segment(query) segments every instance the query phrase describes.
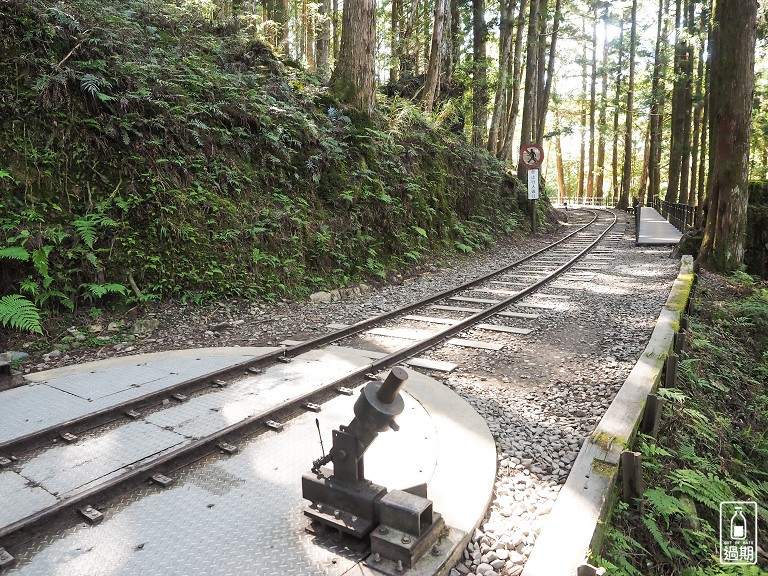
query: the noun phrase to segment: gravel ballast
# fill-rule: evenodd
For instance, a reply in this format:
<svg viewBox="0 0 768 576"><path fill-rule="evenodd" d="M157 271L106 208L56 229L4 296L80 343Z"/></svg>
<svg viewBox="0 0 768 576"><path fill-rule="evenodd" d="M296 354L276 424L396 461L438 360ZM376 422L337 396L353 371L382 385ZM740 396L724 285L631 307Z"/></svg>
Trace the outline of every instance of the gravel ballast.
<svg viewBox="0 0 768 576"><path fill-rule="evenodd" d="M498 468L492 506L451 574L519 575L580 448L623 383L644 348L678 271L678 261L667 247L635 247L632 220L620 212L615 229L624 232L619 241L602 240L599 257L588 258L576 273L583 279L559 280L544 292L569 298L539 300L555 306L550 310L519 309L540 314L536 319L507 323L535 329L528 335L483 332L482 339L506 343L500 352L443 346L426 353L424 357L460 363L454 373L431 373L463 397L486 419L497 444ZM491 250L445 265L432 265L420 275L380 287L345 291L342 299L329 302L306 301L263 304L235 302L203 307L175 303L135 318L100 318L69 329L74 338L104 339L104 346L73 350L53 348L37 355L20 342L9 341L7 349L29 352L31 357L21 370L31 372L111 357L173 349L215 346L271 346L284 339L303 340L328 332L328 323L350 324L423 298L502 267L569 232L564 229L552 234L503 242ZM472 454L464 454L467 466L472 466Z"/></svg>

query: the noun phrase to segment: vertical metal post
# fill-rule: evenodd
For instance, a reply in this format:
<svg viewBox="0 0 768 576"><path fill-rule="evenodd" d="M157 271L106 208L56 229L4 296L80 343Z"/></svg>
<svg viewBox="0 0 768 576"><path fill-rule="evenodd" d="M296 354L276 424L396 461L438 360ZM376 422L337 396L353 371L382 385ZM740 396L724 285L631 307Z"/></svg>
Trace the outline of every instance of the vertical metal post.
<svg viewBox="0 0 768 576"><path fill-rule="evenodd" d="M376 397L382 402L386 404L391 404L394 400L398 393L405 383L408 378L408 374L404 368L397 366L392 369L386 378L384 382L377 392Z"/></svg>
<svg viewBox="0 0 768 576"><path fill-rule="evenodd" d="M530 142L521 146L520 153L520 164L527 169L528 197L530 201L531 217L531 230L534 235L537 231L536 212L536 204L539 194L539 169L544 159L544 151L539 143Z"/></svg>

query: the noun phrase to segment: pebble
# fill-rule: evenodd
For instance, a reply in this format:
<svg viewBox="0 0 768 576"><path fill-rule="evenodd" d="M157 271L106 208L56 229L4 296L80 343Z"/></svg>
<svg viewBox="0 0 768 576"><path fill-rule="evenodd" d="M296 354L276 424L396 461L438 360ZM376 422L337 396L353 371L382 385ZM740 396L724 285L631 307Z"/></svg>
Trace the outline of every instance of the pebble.
<svg viewBox="0 0 768 576"><path fill-rule="evenodd" d="M571 283L576 290L546 289L550 293L568 295L570 300L556 301L556 311L540 311L537 320L497 319L509 325L532 326L535 332L525 337L500 334L492 338L507 345L501 352L464 350L460 369L441 377L447 386L466 399L486 419L496 442L499 461L495 489L496 497L454 570L462 576L471 573L518 575L583 444L641 354L679 268L666 248L635 250L632 229L627 226L622 239L614 247L614 259L605 267L593 260L593 278L557 281ZM128 345L130 333L105 351L116 355L172 349L211 346L261 346L287 339L307 339L328 323L353 324L382 311L394 309L506 265L552 241L554 235L543 235L514 243L502 239L496 247L461 260L455 259L414 278L396 279L369 292L369 288L315 292L304 302L219 302L208 307L171 303L162 310L131 322L131 318L104 318L108 332L128 331L139 337L139 344ZM38 354L24 368L26 372L64 365L63 356L45 359ZM68 353L70 363L96 359L96 351L78 349ZM455 361L447 347L428 353L435 360ZM72 327L68 335L85 339L85 328ZM209 326L228 323L228 329L215 333ZM626 301L626 291L632 290L631 305ZM141 337L150 336L158 342L141 341ZM505 567L496 569L494 561L502 561Z"/></svg>
<svg viewBox="0 0 768 576"><path fill-rule="evenodd" d="M330 293L325 291L320 291L314 293L310 295L310 301L316 303L330 303L332 299Z"/></svg>
<svg viewBox="0 0 768 576"><path fill-rule="evenodd" d="M572 352L553 353L544 358L525 347L508 348L501 352L469 357L463 364L463 372L455 372L444 378L446 384L469 401L486 419L497 443L498 461L495 497L485 519L473 535L474 543L489 537L496 559L487 552L479 559L474 555L467 556L475 574L488 574L488 566L506 576L520 574L559 492L585 439L589 435L639 357L665 301L679 265L660 250L642 254L633 249L634 237L626 231L609 269L595 269L595 278L583 284L590 289L562 291L579 305L571 309L565 305L556 313L542 313L535 322L537 347L562 351L564 342ZM621 305L628 275L635 284L632 306ZM630 268L644 270L643 274L624 274ZM590 310L586 316L578 310Z"/></svg>
<svg viewBox="0 0 768 576"><path fill-rule="evenodd" d="M8 351L0 354L0 360L11 362L16 361L23 360L29 357L29 354L25 352L15 351Z"/></svg>

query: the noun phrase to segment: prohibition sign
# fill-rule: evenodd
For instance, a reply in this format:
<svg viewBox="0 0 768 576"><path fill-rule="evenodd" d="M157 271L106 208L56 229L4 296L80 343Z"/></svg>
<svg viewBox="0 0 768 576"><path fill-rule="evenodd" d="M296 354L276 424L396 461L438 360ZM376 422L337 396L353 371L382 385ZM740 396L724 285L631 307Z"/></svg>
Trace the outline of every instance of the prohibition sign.
<svg viewBox="0 0 768 576"><path fill-rule="evenodd" d="M520 161L527 169L537 168L541 166L544 158L544 153L542 148L539 144L531 142L522 146L520 152Z"/></svg>

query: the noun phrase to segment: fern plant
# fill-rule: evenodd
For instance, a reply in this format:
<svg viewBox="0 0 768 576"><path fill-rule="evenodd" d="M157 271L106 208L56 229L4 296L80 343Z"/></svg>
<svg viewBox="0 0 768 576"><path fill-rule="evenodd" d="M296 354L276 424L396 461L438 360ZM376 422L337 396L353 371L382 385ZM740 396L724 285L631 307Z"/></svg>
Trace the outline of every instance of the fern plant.
<svg viewBox="0 0 768 576"><path fill-rule="evenodd" d="M0 297L0 322L4 327L9 326L14 329L22 330L40 334L42 333L40 317L38 310L33 303L17 293Z"/></svg>
<svg viewBox="0 0 768 576"><path fill-rule="evenodd" d="M23 261L27 261L30 256L28 252L25 248L18 246L8 246L10 247L0 248L0 258L6 258L14 260Z"/></svg>

